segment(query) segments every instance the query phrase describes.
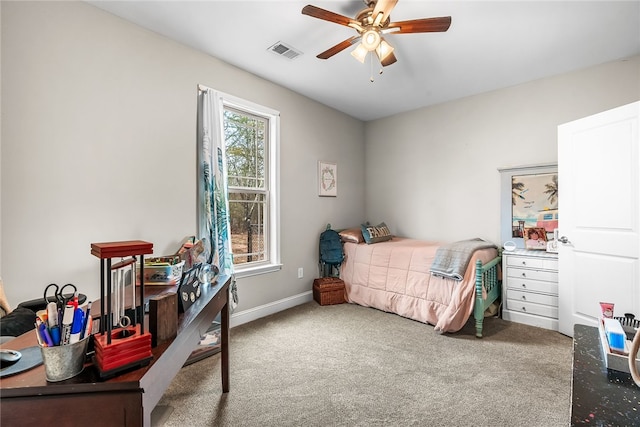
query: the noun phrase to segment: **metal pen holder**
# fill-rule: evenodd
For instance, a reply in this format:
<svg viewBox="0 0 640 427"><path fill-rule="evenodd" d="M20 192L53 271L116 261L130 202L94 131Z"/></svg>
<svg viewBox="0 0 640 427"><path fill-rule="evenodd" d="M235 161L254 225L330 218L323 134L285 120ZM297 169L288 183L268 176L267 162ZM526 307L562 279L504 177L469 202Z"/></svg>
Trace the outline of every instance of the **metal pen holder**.
<svg viewBox="0 0 640 427"><path fill-rule="evenodd" d="M73 377L83 372L90 335L83 339L73 344L47 347L40 347L47 381L52 382L64 381Z"/></svg>

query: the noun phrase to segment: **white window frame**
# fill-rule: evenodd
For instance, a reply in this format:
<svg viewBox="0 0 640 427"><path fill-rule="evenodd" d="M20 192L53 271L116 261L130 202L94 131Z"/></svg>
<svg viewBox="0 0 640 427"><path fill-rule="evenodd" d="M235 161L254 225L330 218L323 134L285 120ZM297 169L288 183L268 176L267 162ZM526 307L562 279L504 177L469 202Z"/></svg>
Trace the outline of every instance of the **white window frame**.
<svg viewBox="0 0 640 427"><path fill-rule="evenodd" d="M215 90L216 112L216 119L218 123L218 130L217 137L224 141L223 115L225 106L250 114L264 118L268 121L268 144L266 148L268 164L266 166L269 189L268 194L268 255L265 261L248 264L234 264L235 276L240 278L278 271L282 268L280 253L280 200L279 196L280 190L279 152L280 142L280 115L279 111Z"/></svg>

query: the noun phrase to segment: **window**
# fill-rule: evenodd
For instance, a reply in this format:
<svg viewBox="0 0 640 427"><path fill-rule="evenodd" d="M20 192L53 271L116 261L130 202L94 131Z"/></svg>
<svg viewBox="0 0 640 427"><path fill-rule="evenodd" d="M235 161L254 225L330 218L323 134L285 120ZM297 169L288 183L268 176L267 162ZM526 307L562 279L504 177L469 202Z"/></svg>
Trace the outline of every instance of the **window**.
<svg viewBox="0 0 640 427"><path fill-rule="evenodd" d="M265 158L268 152L268 119L228 107L224 107L223 118L223 128L226 150L228 178L230 219L234 265L264 262L268 255L267 249L269 241L269 188L266 176L268 170L265 166Z"/></svg>
<svg viewBox="0 0 640 427"><path fill-rule="evenodd" d="M227 95L218 93L221 119L222 136L226 150L230 222L234 268L238 277L278 270L280 266L279 247L278 158L279 136L279 112Z"/></svg>

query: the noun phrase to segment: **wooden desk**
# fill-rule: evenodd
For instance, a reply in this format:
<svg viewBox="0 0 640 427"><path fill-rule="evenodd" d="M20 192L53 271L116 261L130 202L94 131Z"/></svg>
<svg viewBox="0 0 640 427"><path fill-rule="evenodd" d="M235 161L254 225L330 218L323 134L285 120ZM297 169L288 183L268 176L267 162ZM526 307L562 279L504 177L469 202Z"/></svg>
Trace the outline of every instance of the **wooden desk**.
<svg viewBox="0 0 640 427"><path fill-rule="evenodd" d="M594 327L576 324L574 329L573 367L572 388L571 425L612 426L628 426L640 424L640 390L633 381L630 374L606 369L604 362L598 330Z"/></svg>
<svg viewBox="0 0 640 427"><path fill-rule="evenodd" d="M100 381L94 367L88 365L80 375L62 382L47 383L42 365L31 370L0 380L0 423L3 427L37 425L62 425L121 426L150 426L152 411L177 373L183 365L217 315L221 312L221 371L223 392L228 392L230 387L229 374L229 310L228 301L230 277L220 276L214 286L203 286L202 295L179 319L178 332L176 338L153 349L153 359L148 366L126 373L106 381ZM6 343L1 347L19 350L36 344L35 333L31 331ZM154 293L150 285L148 294Z"/></svg>

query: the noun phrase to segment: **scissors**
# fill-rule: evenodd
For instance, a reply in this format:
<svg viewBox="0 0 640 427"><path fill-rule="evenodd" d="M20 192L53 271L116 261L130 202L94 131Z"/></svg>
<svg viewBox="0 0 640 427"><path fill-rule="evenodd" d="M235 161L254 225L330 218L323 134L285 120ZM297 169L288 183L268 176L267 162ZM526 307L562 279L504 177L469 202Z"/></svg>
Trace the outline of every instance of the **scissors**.
<svg viewBox="0 0 640 427"><path fill-rule="evenodd" d="M63 310L68 302L77 294L77 289L75 285L71 284L67 284L61 287L56 284L51 283L47 286L44 291L44 300L45 304L51 302L55 302L59 309ZM69 293L65 296L63 292L68 287L73 288L73 292ZM50 288L54 290L53 296L47 296Z"/></svg>

